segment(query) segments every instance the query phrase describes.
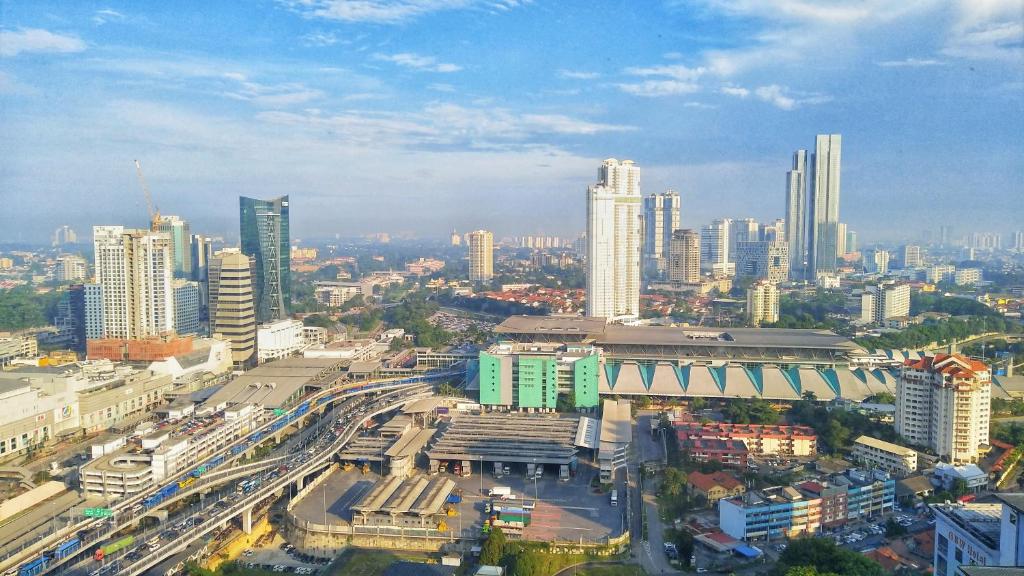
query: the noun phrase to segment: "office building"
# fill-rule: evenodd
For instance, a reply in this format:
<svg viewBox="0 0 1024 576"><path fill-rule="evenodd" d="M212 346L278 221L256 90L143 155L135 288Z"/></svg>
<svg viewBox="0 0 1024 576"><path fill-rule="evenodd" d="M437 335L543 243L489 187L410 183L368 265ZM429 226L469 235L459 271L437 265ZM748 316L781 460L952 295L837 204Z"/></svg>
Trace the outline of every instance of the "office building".
<svg viewBox="0 0 1024 576"><path fill-rule="evenodd" d="M287 318L291 292L290 271L289 204L288 195L268 200L240 197L240 225L241 253L252 259L254 272L252 282L257 322L261 324L275 320Z"/></svg>
<svg viewBox="0 0 1024 576"><path fill-rule="evenodd" d="M199 235L192 235L190 242L190 247L192 270L191 278L196 281L201 282L206 282L208 278L208 267L213 254L212 245L212 239Z"/></svg>
<svg viewBox="0 0 1024 576"><path fill-rule="evenodd" d="M173 310L171 244L168 235L142 230L132 230L117 226L95 226L94 231L95 267L97 283L102 287L104 335L109 338L132 339L160 335L173 330Z"/></svg>
<svg viewBox="0 0 1024 576"><path fill-rule="evenodd" d="M209 264L209 301L210 333L222 337L231 343L233 365L240 367L250 367L256 360L256 325L252 275L251 270L252 262L250 258L236 250L224 250L215 254Z"/></svg>
<svg viewBox="0 0 1024 576"><path fill-rule="evenodd" d="M812 173L811 177L812 187L809 197L810 228L808 254L811 279L823 272L830 273L836 271L838 254L837 249L840 196L841 149L841 136L837 134L817 136L815 152L811 162Z"/></svg>
<svg viewBox="0 0 1024 576"><path fill-rule="evenodd" d="M738 246L740 242L755 242L760 240L761 235L760 230L760 226L757 221L751 218L738 219L730 221L729 231L728 261L736 263L738 255Z"/></svg>
<svg viewBox="0 0 1024 576"><path fill-rule="evenodd" d="M918 465L918 454L915 450L868 436L862 435L855 440L851 457L856 461L872 468L881 469L897 477L906 477L916 472Z"/></svg>
<svg viewBox="0 0 1024 576"><path fill-rule="evenodd" d="M989 443L991 387L991 371L985 363L959 355L938 354L915 360L905 360L897 384L897 407L895 421L896 432L910 443L930 448L941 458L955 464L975 462L980 458L979 447Z"/></svg>
<svg viewBox="0 0 1024 576"><path fill-rule="evenodd" d="M794 153L792 169L786 173L786 211L785 223L786 241L789 247L791 278L801 278L805 277L804 268L806 264L807 246L806 228L807 218L806 206L807 194L807 150L798 150Z"/></svg>
<svg viewBox="0 0 1024 576"><path fill-rule="evenodd" d="M646 271L654 273L659 277L664 275L667 269L670 256L670 247L673 232L680 228L681 206L680 197L677 192L670 190L663 193L653 193L644 198L644 237L643 254Z"/></svg>
<svg viewBox="0 0 1024 576"><path fill-rule="evenodd" d="M789 247L787 243L782 241L742 241L737 243L736 270L736 276L768 280L773 283L785 282L790 272L789 258Z"/></svg>
<svg viewBox="0 0 1024 576"><path fill-rule="evenodd" d="M866 323L881 324L890 319L909 316L910 306L910 288L909 284L889 283L872 286L867 286L861 297L861 320Z"/></svg>
<svg viewBox="0 0 1024 576"><path fill-rule="evenodd" d="M642 237L641 198L638 168L629 160L607 159L598 170L598 183L587 188L587 293L586 316L605 318L612 321L639 318L640 279Z"/></svg>
<svg viewBox="0 0 1024 576"><path fill-rule="evenodd" d="M955 271L954 276L954 283L959 286L976 286L982 281L982 273L981 269L975 268L960 268Z"/></svg>
<svg viewBox="0 0 1024 576"><path fill-rule="evenodd" d="M176 279L172 285L174 304L174 331L180 335L192 335L199 334L201 329L200 320L200 287L198 282L181 279Z"/></svg>
<svg viewBox="0 0 1024 576"><path fill-rule="evenodd" d="M714 221L709 225L702 227L700 240L701 256L701 268L703 272L713 273L719 267L730 262L729 245L731 236L730 231L731 219L719 219Z"/></svg>
<svg viewBox="0 0 1024 576"><path fill-rule="evenodd" d="M168 235L171 241L173 265L173 273L176 278L191 278L193 270L192 248L191 244L192 236L187 222L177 216L166 215L161 217L157 224L157 231Z"/></svg>
<svg viewBox="0 0 1024 576"><path fill-rule="evenodd" d="M85 339L99 339L105 336L104 327L102 285L94 283L81 285L80 289L73 286L71 294L72 310L81 323L84 333L83 348Z"/></svg>
<svg viewBox="0 0 1024 576"><path fill-rule="evenodd" d="M867 272L883 275L888 274L889 270L890 256L889 252L884 250L877 249L868 253L865 258L865 268Z"/></svg>
<svg viewBox="0 0 1024 576"><path fill-rule="evenodd" d="M777 285L767 280L760 280L753 283L747 290L747 320L750 325L755 327L764 324L771 324L779 321L779 293Z"/></svg>
<svg viewBox="0 0 1024 576"><path fill-rule="evenodd" d="M306 347L306 342L303 330L303 324L300 320L286 319L258 326L257 335L258 362L261 364L270 360L274 360L291 356L301 353Z"/></svg>
<svg viewBox="0 0 1024 576"><path fill-rule="evenodd" d="M469 279L473 282L489 282L493 277L493 233L483 230L479 230L468 233L469 255Z"/></svg>
<svg viewBox="0 0 1024 576"><path fill-rule="evenodd" d="M670 282L674 286L698 284L701 278L700 269L700 237L694 230L690 229L674 230L670 243L668 272Z"/></svg>
<svg viewBox="0 0 1024 576"><path fill-rule="evenodd" d="M847 230L846 235L846 241L845 246L846 250L846 254L852 254L857 253L859 248L858 243L858 239L856 231Z"/></svg>
<svg viewBox="0 0 1024 576"><path fill-rule="evenodd" d="M922 267L923 263L920 245L904 245L902 248L902 256L900 260L901 266L905 269L913 269Z"/></svg>
<svg viewBox="0 0 1024 576"><path fill-rule="evenodd" d="M87 276L87 263L85 259L80 256L74 255L62 255L57 258L54 275L57 282L66 283L85 280Z"/></svg>

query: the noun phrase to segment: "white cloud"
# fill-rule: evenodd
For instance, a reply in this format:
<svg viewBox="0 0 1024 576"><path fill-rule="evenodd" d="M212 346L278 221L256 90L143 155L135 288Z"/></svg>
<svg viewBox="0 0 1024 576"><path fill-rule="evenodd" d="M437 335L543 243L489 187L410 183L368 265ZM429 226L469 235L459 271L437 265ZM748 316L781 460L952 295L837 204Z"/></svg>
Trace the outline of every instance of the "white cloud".
<svg viewBox="0 0 1024 576"><path fill-rule="evenodd" d="M649 80L638 83L622 83L615 85L623 92L637 96L648 97L659 97L693 93L699 91L700 87L695 83L676 81L678 80Z"/></svg>
<svg viewBox="0 0 1024 576"><path fill-rule="evenodd" d="M373 55L374 60L389 62L404 67L418 70L445 73L459 72L462 68L457 65L449 63L439 63L434 57L428 56L424 56L412 53L385 54L378 53Z"/></svg>
<svg viewBox="0 0 1024 576"><path fill-rule="evenodd" d="M679 60L685 57L681 52L674 51L670 51L672 52L667 52L662 55L663 58L667 60Z"/></svg>
<svg viewBox="0 0 1024 576"><path fill-rule="evenodd" d="M688 101L683 104L683 106L688 108L707 109L714 109L718 108L717 106L700 102L694 101Z"/></svg>
<svg viewBox="0 0 1024 576"><path fill-rule="evenodd" d="M948 40L943 52L948 55L971 59L1020 60L1024 52L1024 11L1019 0L959 0L957 19L951 28Z"/></svg>
<svg viewBox="0 0 1024 576"><path fill-rule="evenodd" d="M598 78L602 75L596 72L584 71L578 71L562 69L558 71L558 75L562 78L569 79L589 80Z"/></svg>
<svg viewBox="0 0 1024 576"><path fill-rule="evenodd" d="M774 84L771 85L761 86L754 90L754 95L761 100L769 103L783 110L791 110L806 104L818 104L831 101L831 97L825 95L813 93L799 93L792 91L785 87Z"/></svg>
<svg viewBox="0 0 1024 576"><path fill-rule="evenodd" d="M386 24L395 24L411 20L431 13L459 9L481 9L497 11L506 11L528 3L530 0L278 0L284 5L309 18L317 18L350 22L366 22Z"/></svg>
<svg viewBox="0 0 1024 576"><path fill-rule="evenodd" d="M0 30L0 56L7 57L12 57L22 53L74 53L86 50L86 45L82 40L75 36L56 34L43 29L31 28L21 28L15 31L9 30Z"/></svg>
<svg viewBox="0 0 1024 576"><path fill-rule="evenodd" d="M92 20L95 25L100 26L113 21L123 21L125 18L124 14L111 9L101 9L96 12L93 17Z"/></svg>
<svg viewBox="0 0 1024 576"><path fill-rule="evenodd" d="M623 72L629 75L648 77L648 76L665 77L681 81L695 81L706 73L707 69L702 67L692 68L682 65L657 65L648 67L634 67L626 68Z"/></svg>
<svg viewBox="0 0 1024 576"><path fill-rule="evenodd" d="M944 62L934 59L920 59L911 57L901 60L891 60L877 62L878 66L885 67L927 67L943 65Z"/></svg>
<svg viewBox="0 0 1024 576"><path fill-rule="evenodd" d="M728 95L736 96L742 98L747 98L750 94L750 90L745 88L732 86L725 86L720 89L721 92Z"/></svg>
<svg viewBox="0 0 1024 576"><path fill-rule="evenodd" d="M244 75L228 73L223 76L239 83L237 88L224 92L224 96L234 99L251 102L261 107L281 107L305 103L323 98L326 94L321 90L309 88L300 83L285 83L273 85L268 85L246 80Z"/></svg>
<svg viewBox="0 0 1024 576"><path fill-rule="evenodd" d="M325 47L335 45L341 41L335 33L331 32L316 31L308 33L302 36L301 39L304 45L312 47Z"/></svg>
<svg viewBox="0 0 1024 576"><path fill-rule="evenodd" d="M451 93L456 92L456 89L454 85L445 83L432 83L428 85L428 88L435 91Z"/></svg>

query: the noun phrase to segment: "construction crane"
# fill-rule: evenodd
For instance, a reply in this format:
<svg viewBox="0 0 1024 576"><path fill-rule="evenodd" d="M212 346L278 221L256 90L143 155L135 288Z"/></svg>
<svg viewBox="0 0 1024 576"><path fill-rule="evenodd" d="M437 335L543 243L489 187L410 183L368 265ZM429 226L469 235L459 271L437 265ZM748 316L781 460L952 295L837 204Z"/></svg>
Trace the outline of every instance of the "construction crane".
<svg viewBox="0 0 1024 576"><path fill-rule="evenodd" d="M158 231L161 218L159 211L154 205L151 193L143 174L140 161L136 159L135 161L137 176L144 193L150 220L150 229L153 231Z"/></svg>

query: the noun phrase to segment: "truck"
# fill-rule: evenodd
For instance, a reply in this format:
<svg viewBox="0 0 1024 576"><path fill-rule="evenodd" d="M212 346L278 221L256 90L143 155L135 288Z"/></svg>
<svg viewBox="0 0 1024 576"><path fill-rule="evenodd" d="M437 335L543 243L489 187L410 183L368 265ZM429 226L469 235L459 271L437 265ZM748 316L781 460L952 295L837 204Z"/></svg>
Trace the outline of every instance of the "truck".
<svg viewBox="0 0 1024 576"><path fill-rule="evenodd" d="M511 494L511 488L507 486L496 486L491 488L489 492L489 496L493 497L498 496L496 497L508 498Z"/></svg>
<svg viewBox="0 0 1024 576"><path fill-rule="evenodd" d="M612 489L610 495L610 505L614 507L617 507L618 503L618 493L617 489Z"/></svg>
<svg viewBox="0 0 1024 576"><path fill-rule="evenodd" d="M467 477L471 476L472 468L471 461L467 460L463 460L461 468L461 477Z"/></svg>
<svg viewBox="0 0 1024 576"><path fill-rule="evenodd" d="M130 546L135 542L135 536L128 536L98 548L94 553L94 559L97 561L101 561L107 556Z"/></svg>
<svg viewBox="0 0 1024 576"><path fill-rule="evenodd" d="M569 465L560 465L559 472L559 480L562 482L568 482L570 478L569 469Z"/></svg>

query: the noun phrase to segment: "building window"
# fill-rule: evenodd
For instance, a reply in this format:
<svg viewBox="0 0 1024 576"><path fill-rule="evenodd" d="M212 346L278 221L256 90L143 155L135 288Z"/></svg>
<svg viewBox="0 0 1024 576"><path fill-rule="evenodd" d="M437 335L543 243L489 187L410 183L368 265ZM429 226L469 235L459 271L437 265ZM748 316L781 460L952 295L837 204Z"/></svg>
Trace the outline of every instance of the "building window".
<svg viewBox="0 0 1024 576"><path fill-rule="evenodd" d="M963 562L963 550L957 547L955 550L954 555L955 559L958 564L962 564Z"/></svg>

